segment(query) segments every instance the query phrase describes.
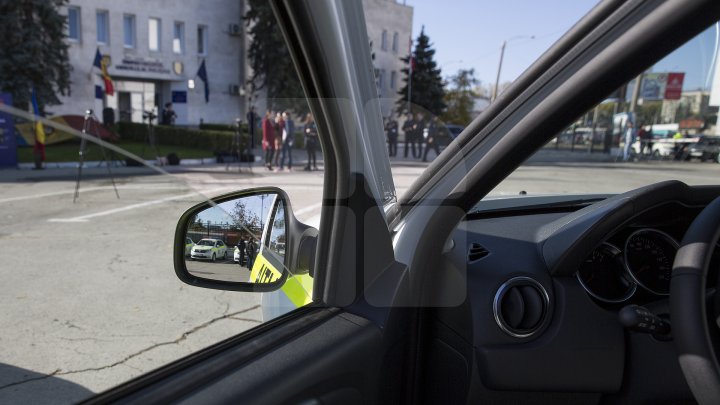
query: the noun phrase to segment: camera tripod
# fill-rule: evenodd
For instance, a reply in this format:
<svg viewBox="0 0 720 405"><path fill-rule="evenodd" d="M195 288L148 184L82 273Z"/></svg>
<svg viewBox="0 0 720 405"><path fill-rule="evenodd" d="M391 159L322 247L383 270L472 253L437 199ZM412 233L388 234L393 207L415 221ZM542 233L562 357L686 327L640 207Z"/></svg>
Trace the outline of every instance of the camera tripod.
<svg viewBox="0 0 720 405"><path fill-rule="evenodd" d="M79 162L74 196L73 199L73 203L75 203L79 196L80 186L84 164L85 154L87 151L87 138L82 136L79 151ZM99 137L98 125L98 121L94 114L93 110L89 109L85 111L82 133L91 136ZM119 195L107 155L105 148L100 144L103 158L100 164L105 163L109 175L116 195L119 200Z"/></svg>

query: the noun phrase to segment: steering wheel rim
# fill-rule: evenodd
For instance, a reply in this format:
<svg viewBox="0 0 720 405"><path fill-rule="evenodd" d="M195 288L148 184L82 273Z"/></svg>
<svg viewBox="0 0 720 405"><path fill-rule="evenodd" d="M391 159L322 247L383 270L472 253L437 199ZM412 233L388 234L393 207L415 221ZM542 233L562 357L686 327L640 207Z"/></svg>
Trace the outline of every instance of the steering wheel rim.
<svg viewBox="0 0 720 405"><path fill-rule="evenodd" d="M720 197L709 204L695 219L684 236L674 261L670 289L670 311L674 340L680 365L686 380L696 400L701 404L720 404L720 369L710 336L706 306L706 284L710 261L720 234Z"/></svg>

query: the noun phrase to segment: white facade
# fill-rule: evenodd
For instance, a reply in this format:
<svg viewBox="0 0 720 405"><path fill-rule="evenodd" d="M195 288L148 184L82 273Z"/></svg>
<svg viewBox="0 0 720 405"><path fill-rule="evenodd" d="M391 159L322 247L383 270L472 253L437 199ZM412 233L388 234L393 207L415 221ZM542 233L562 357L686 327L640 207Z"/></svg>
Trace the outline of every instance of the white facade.
<svg viewBox="0 0 720 405"><path fill-rule="evenodd" d="M381 106L382 116L396 115L396 101L404 97L397 92L403 87L405 75L400 71L407 66L400 58L408 57L412 35L412 28L413 8L399 3L394 0L363 0L363 6L369 39L372 43L372 51L375 56L374 63L377 73L377 83Z"/></svg>
<svg viewBox="0 0 720 405"><path fill-rule="evenodd" d="M116 120L142 122L142 112L155 109L161 112L165 103L172 102L177 116L176 125L198 125L202 120L206 123L233 123L236 117L244 117L245 97L241 96L244 80L244 26L242 18L243 0L187 0L183 1L161 0L71 0L60 12L67 15L69 10L76 15L71 20L78 20L79 39L68 38L70 63L74 67L71 76L71 95L62 99L63 104L52 108L51 112L57 115L68 114L82 115L87 108L94 108L98 117L104 107L114 108ZM110 58L109 73L115 86L115 95L96 98L96 85L104 89L99 69L92 66L97 49ZM209 103L205 103L203 82L196 76L199 66L205 60L210 90ZM189 86L189 80L194 80L194 89ZM69 27L69 32L74 32L75 27Z"/></svg>

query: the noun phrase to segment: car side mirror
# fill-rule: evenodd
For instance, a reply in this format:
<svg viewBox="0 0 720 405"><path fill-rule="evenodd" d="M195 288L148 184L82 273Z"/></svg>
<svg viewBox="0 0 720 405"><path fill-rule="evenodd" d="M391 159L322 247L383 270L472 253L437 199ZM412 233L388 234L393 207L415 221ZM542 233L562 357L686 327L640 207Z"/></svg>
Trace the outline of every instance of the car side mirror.
<svg viewBox="0 0 720 405"><path fill-rule="evenodd" d="M280 289L289 277L304 274L313 274L317 230L298 222L293 213L286 193L278 188L268 187L240 191L213 198L191 208L182 215L176 227L174 249L174 265L177 276L187 284L206 288L235 291L269 292Z"/></svg>

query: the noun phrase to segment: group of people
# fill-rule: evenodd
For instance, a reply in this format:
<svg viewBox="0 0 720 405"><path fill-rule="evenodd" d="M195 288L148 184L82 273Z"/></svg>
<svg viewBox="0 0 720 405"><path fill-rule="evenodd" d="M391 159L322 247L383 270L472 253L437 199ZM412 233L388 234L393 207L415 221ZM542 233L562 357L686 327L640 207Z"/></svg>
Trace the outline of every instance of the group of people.
<svg viewBox="0 0 720 405"><path fill-rule="evenodd" d="M293 120L288 112L274 112L268 109L261 123L262 131L262 146L265 157L265 165L268 170L275 171L292 170L292 148L294 144L295 136L295 125ZM316 151L319 143L318 138L317 128L311 113L308 112L303 127L304 140L308 158L308 163L303 170L318 170L317 166ZM287 167L285 164L287 159Z"/></svg>
<svg viewBox="0 0 720 405"><path fill-rule="evenodd" d="M248 237L243 236L239 240L236 246L239 251L239 257L238 264L241 266L246 265L247 269L252 269L257 252L257 246L254 241L252 237Z"/></svg>
<svg viewBox="0 0 720 405"><path fill-rule="evenodd" d="M439 140L440 124L437 116L433 116L429 121L426 121L422 113L418 113L414 116L409 112L402 127L405 136L404 147L404 156L406 159L412 150L412 157L416 159L422 158L422 162L427 162L428 153L431 149L435 152L436 156L440 154L439 145ZM388 117L385 121L385 129L388 145L388 152L390 157L397 157L397 146L399 133L398 128L398 124L395 119Z"/></svg>

